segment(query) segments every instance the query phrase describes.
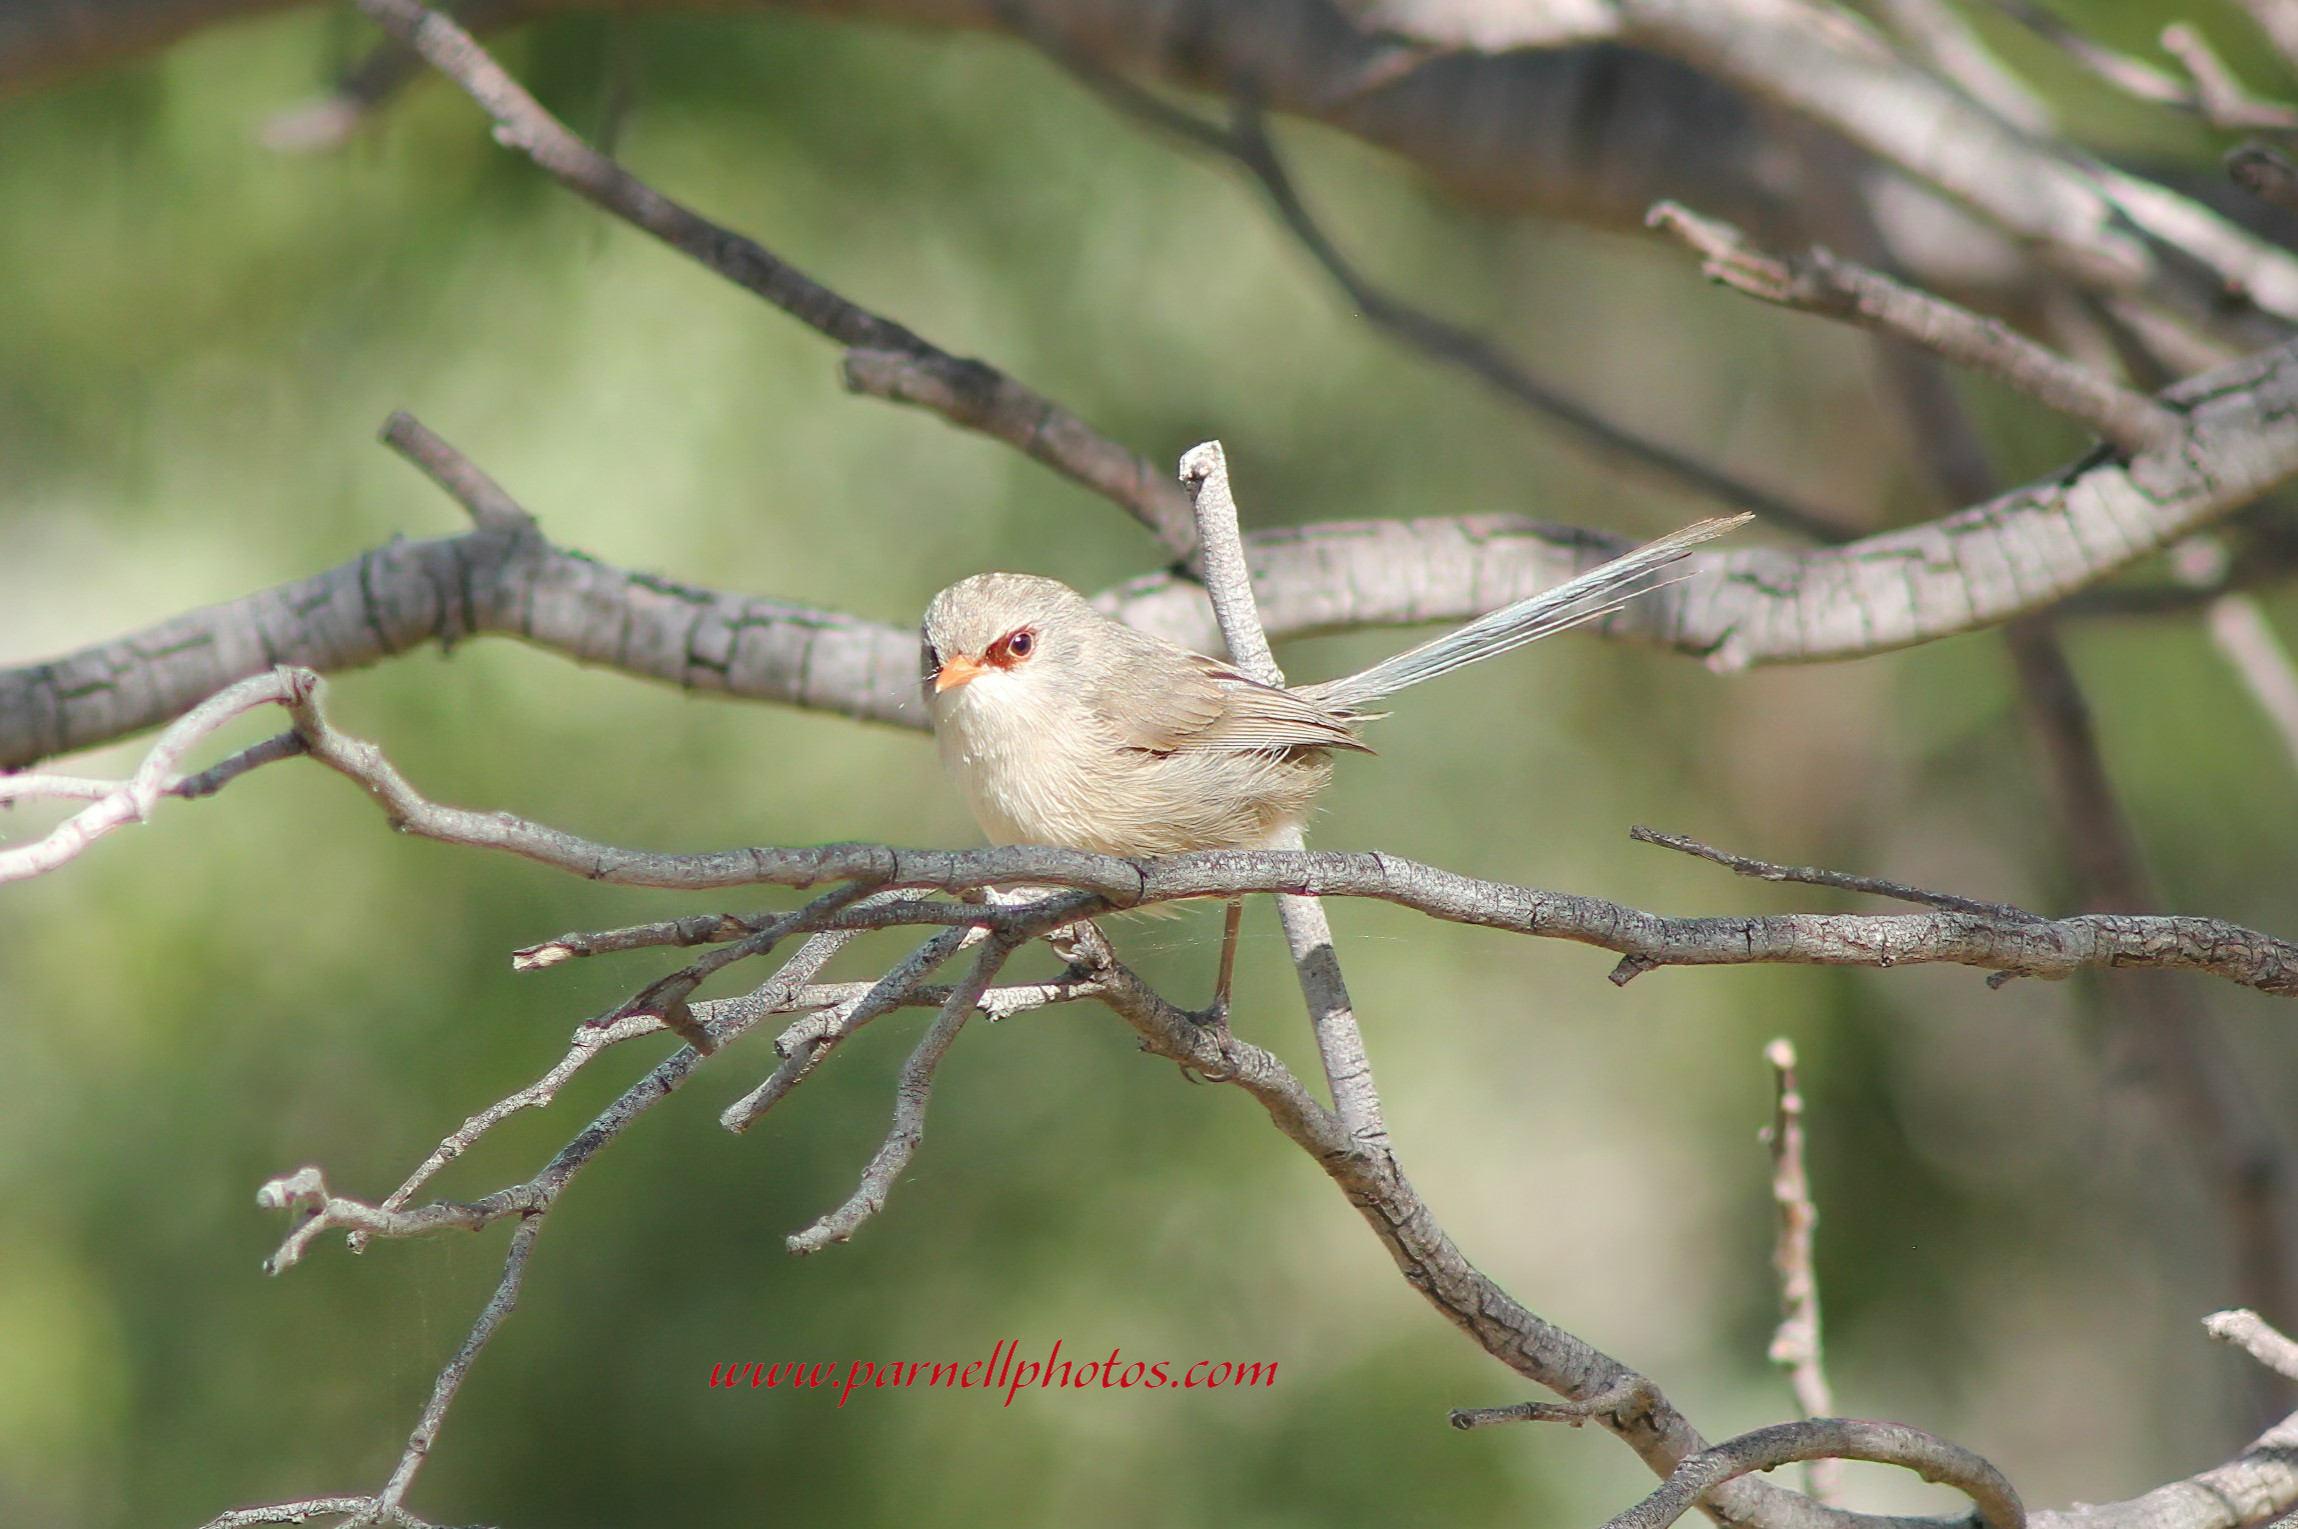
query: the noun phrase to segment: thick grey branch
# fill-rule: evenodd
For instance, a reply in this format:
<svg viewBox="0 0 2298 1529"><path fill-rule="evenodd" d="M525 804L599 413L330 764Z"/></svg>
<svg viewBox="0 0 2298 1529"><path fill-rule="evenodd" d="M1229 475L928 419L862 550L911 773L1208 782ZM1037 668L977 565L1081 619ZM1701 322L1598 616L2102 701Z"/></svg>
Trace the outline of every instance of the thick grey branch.
<svg viewBox="0 0 2298 1529"><path fill-rule="evenodd" d="M226 685L283 661L326 671L360 666L426 642L498 631L649 678L920 728L913 634L808 605L716 592L596 563L523 532L483 531L441 541L393 543L319 576L202 611L45 663L0 672L0 768L95 745L174 718ZM1610 617L1597 629L1706 655L1721 667L1853 657L1989 626L2048 606L2239 508L2298 471L2298 341L2182 383L2162 400L2183 417L2178 436L2125 462L2093 460L1938 520L1822 550L1740 549L1688 559L1688 577ZM1247 539L1267 631L1280 635L1472 617L1556 583L1622 550L1625 543L1504 516L1332 525ZM1197 647L1211 646L1215 628L1199 587L1167 573L1106 596L1103 609Z"/></svg>
<svg viewBox="0 0 2298 1529"><path fill-rule="evenodd" d="M1805 115L1957 199L2008 233L2037 247L2054 266L2090 289L2103 292L2179 291L2185 279L2153 241L2173 246L2209 269L2223 293L2239 295L2285 320L2298 319L2298 260L2159 186L2097 170L2075 152L2020 132L1906 60L1844 8L1800 0L1593 0L1584 9L1610 19L1622 39L1672 56ZM1408 36L1485 48L1551 42L1507 33L1465 39L1446 24L1461 8L1428 5L1426 0L1360 0L1358 8ZM1511 7L1508 14L1537 18L1541 6Z"/></svg>

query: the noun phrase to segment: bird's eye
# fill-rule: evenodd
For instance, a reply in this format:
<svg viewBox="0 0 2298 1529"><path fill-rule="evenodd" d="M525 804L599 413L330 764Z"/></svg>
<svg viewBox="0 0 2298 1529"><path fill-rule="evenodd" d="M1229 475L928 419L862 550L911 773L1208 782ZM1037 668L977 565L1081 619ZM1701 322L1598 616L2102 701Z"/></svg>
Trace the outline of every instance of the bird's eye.
<svg viewBox="0 0 2298 1529"><path fill-rule="evenodd" d="M1021 628L1009 633L993 642L984 654L985 661L994 667L1007 669L1027 659L1034 650L1036 635L1033 629Z"/></svg>

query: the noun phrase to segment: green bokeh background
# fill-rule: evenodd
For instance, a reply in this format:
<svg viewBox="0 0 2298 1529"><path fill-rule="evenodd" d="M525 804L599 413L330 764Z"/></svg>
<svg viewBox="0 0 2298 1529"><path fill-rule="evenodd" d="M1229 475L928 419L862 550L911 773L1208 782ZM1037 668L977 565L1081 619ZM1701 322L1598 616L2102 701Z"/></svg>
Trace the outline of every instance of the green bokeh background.
<svg viewBox="0 0 2298 1529"><path fill-rule="evenodd" d="M1523 1388L1417 1299L1331 1185L1235 1090L1191 1087L1085 1005L968 1030L941 1073L928 1141L884 1214L849 1245L793 1262L779 1239L843 1198L886 1124L891 1077L924 1018L883 1020L747 1138L714 1121L771 1063L763 1034L734 1047L588 1169L544 1232L522 1306L478 1365L410 1506L442 1522L1277 1525L1598 1523L1648 1479L1596 1430L1448 1430L1445 1409L1517 1400ZM255 137L367 38L347 17L303 12L219 29L160 56L0 102L0 662L30 662L458 523L460 512L372 440L389 410L412 409L512 488L560 542L628 566L905 621L962 572L1024 566L1093 589L1158 562L1129 521L1002 447L838 389L833 349L787 319L569 197L493 144L466 100L427 80L342 153L289 158ZM1654 1375L1713 1437L1789 1414L1770 1368L1762 1042L1788 1034L1806 1056L1833 1372L1842 1409L1931 1427L1989 1454L2040 1504L2109 1500L2212 1463L2244 1432L2240 1359L2203 1343L2195 1320L2232 1296L2221 1228L2081 984L1986 987L1964 970L1659 972L1616 991L1603 956L1342 904L1333 913L1404 1163L1469 1256L1533 1308ZM513 977L506 953L544 936L716 904L584 885L527 864L398 838L342 779L288 764L109 840L55 876L0 893L0 1523L187 1526L237 1503L375 1488L498 1272L506 1230L315 1254L278 1281L257 1270L281 1229L253 1188L304 1162L375 1198L469 1114L547 1069L574 1024L665 967L641 957ZM1250 523L1496 510L1651 534L1699 508L1579 456L1538 424L1381 341L1342 308L1238 180L1141 135L1039 59L1003 41L770 16L555 22L505 42L502 56L582 132L627 88L619 152L651 181L958 352L990 357L1158 460L1220 434ZM1313 839L1680 912L1826 905L1626 842L1647 821L1778 860L1837 864L2047 908L2066 905L2061 850L1991 635L1848 665L1719 679L1684 659L1567 638L1405 698L1372 759L1346 761ZM1648 429L1872 524L1926 510L1862 340L1714 292L1659 247L1459 209L1359 145L1290 127L1299 173L1349 249ZM331 709L435 796L652 849L862 839L968 845L976 836L919 738L841 720L685 696L493 639L333 680ZM2113 767L2171 906L2298 930L2292 763L2188 622L2076 628ZM714 1362L970 1357L1059 1340L1067 1353L1279 1361L1273 1390L1029 1397L708 1391ZM631 1045L448 1171L442 1192L471 1196L523 1177L667 1045ZM1308 1067L1297 997L1267 908L1252 912L1237 1027ZM2285 1011L2223 987L2209 997L2279 1128L2298 1064ZM1218 927L1197 916L1117 927L1120 948L1185 1001L1209 980ZM2014 399L1972 391L2007 471L2043 469L2074 437ZM2101 100L2043 61L2094 132L2207 165L2198 135ZM1288 649L1297 675L1333 674L1401 640L1376 633ZM1881 1470L1853 1476L1863 1506L1952 1502ZM2133 46L2156 24L2135 8L2102 23Z"/></svg>

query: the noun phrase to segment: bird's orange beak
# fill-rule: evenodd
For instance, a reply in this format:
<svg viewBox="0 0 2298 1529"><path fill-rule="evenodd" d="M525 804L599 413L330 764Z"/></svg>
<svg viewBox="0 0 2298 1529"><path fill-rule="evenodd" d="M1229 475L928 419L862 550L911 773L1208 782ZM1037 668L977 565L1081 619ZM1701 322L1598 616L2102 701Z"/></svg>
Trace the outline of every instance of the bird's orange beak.
<svg viewBox="0 0 2298 1529"><path fill-rule="evenodd" d="M988 666L979 661L961 656L953 656L943 663L934 675L933 688L937 694L961 687L985 671Z"/></svg>

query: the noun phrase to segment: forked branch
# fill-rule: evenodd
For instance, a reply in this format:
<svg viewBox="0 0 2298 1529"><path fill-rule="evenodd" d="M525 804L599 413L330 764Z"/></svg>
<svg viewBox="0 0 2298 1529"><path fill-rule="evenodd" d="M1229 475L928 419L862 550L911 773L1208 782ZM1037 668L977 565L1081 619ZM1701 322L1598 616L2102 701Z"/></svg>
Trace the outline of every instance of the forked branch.
<svg viewBox="0 0 2298 1529"><path fill-rule="evenodd" d="M1711 279L1761 300L1842 320L1920 345L1954 363L1992 377L2081 422L2127 456L2158 446L2177 432L2180 423L2170 409L2085 368L1994 319L1910 287L1821 247L1784 259L1751 248L1739 230L1667 201L1652 208L1650 225L1671 234L1702 257L1702 269Z"/></svg>

